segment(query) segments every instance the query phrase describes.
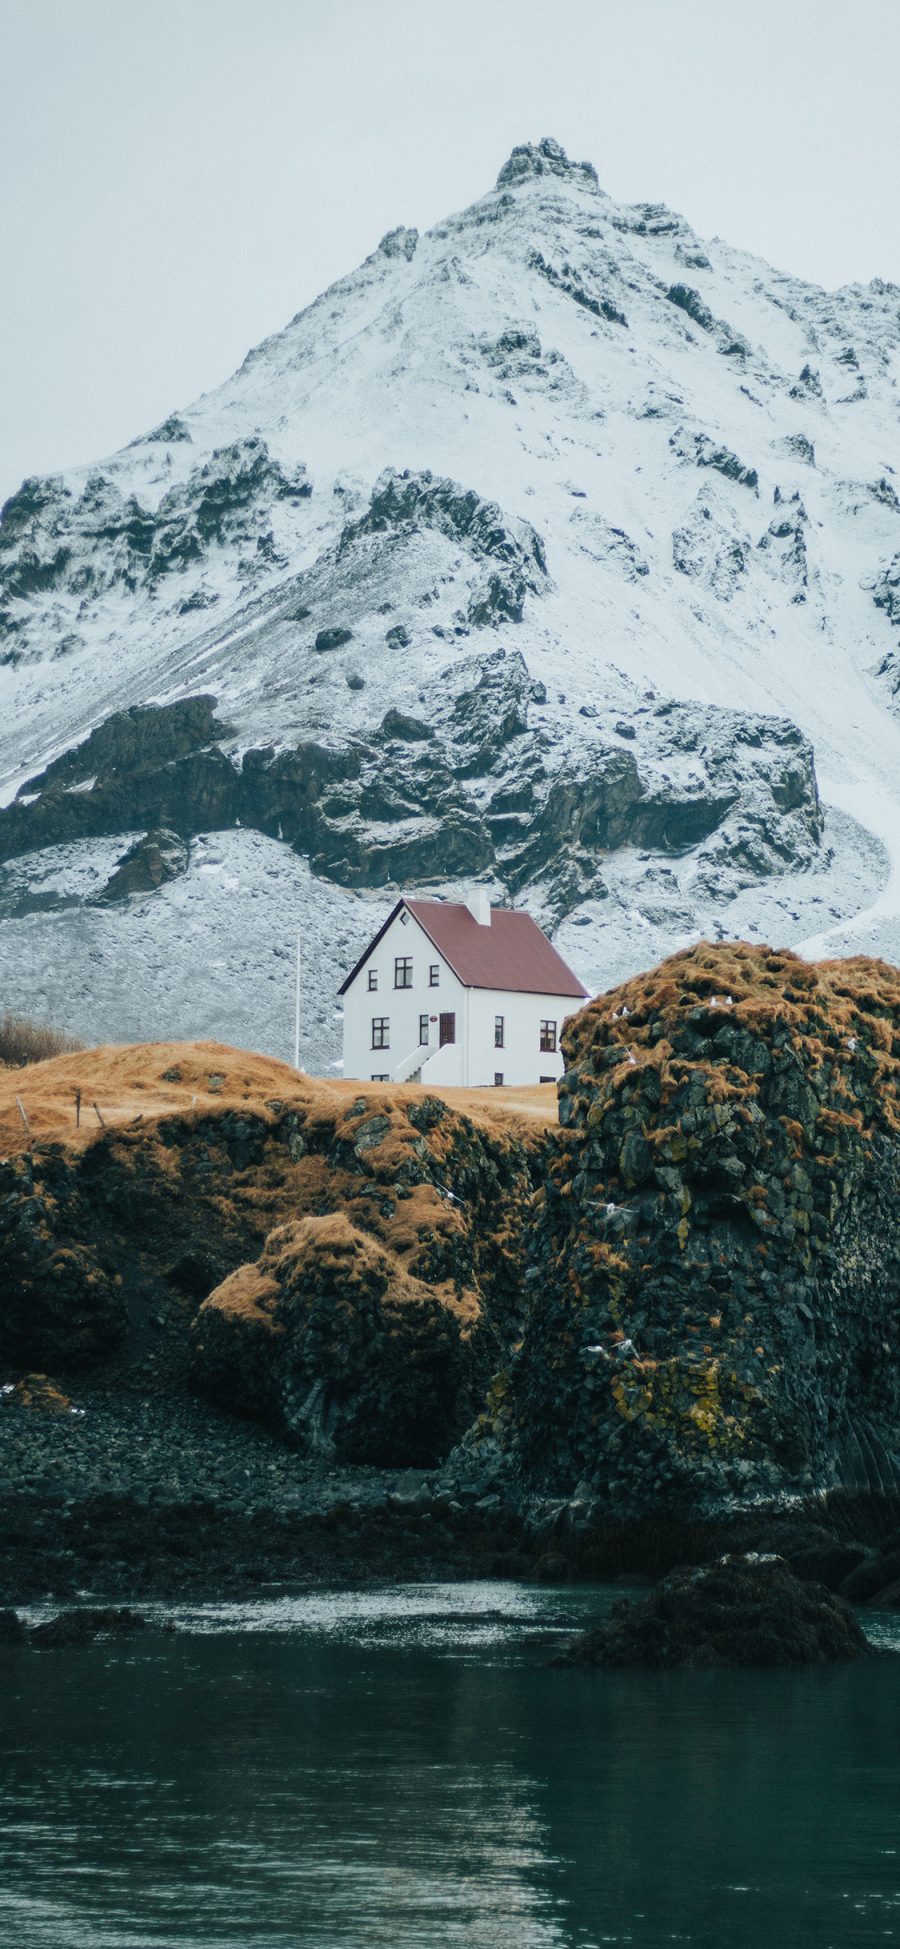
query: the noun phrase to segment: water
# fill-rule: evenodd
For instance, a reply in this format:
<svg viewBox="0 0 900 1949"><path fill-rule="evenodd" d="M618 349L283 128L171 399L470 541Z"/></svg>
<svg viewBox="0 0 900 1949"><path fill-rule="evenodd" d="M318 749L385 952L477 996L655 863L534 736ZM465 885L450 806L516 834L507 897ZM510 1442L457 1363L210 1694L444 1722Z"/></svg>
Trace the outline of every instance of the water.
<svg viewBox="0 0 900 1949"><path fill-rule="evenodd" d="M547 1669L544 1629L564 1616L595 1618L609 1600L601 1592L553 1593L498 1584L348 1594L181 1613L184 1633L61 1652L3 1654L0 1736L0 1949L379 1949L593 1949L601 1944L694 1945L698 1949L851 1949L900 1941L900 1658L797 1674L598 1675Z"/></svg>

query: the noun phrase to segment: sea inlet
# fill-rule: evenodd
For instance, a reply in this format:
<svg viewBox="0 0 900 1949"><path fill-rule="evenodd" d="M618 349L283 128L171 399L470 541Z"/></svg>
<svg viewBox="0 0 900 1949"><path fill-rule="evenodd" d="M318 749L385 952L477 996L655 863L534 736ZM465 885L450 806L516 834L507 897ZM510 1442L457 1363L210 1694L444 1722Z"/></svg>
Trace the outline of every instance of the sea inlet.
<svg viewBox="0 0 900 1949"><path fill-rule="evenodd" d="M602 1616L611 1592L483 1584L411 1585L189 1608L151 1606L148 1632L71 1649L2 1648L0 1659L0 1944L28 1949L377 1949L597 1949L602 1943L701 1949L854 1949L900 1941L900 1658L881 1656L826 1670L609 1674L553 1668L550 1658L567 1633ZM881 1647L900 1646L898 1622L877 1617L866 1624Z"/></svg>

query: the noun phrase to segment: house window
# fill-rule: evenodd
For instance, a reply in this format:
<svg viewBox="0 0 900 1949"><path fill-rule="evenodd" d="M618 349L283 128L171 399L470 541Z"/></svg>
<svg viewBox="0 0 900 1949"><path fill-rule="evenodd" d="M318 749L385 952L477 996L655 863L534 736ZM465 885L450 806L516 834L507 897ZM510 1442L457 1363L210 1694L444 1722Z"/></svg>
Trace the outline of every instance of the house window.
<svg viewBox="0 0 900 1949"><path fill-rule="evenodd" d="M377 970L370 968L368 972L368 990L371 992L377 991L378 983L378 977Z"/></svg>
<svg viewBox="0 0 900 1949"><path fill-rule="evenodd" d="M386 1082L390 1080L389 1073L373 1073L370 1078L370 1080L381 1082Z"/></svg>
<svg viewBox="0 0 900 1949"><path fill-rule="evenodd" d="M411 957L396 957L395 962L395 970L394 985L395 989L410 989L413 985L413 965Z"/></svg>
<svg viewBox="0 0 900 1949"><path fill-rule="evenodd" d="M455 1018L455 1013L441 1013L439 1017L439 1046L442 1047L448 1044L454 1044L456 1039Z"/></svg>
<svg viewBox="0 0 900 1949"><path fill-rule="evenodd" d="M389 1040L389 1017L377 1017L372 1019L372 1041L371 1045L373 1049L388 1049L390 1045Z"/></svg>
<svg viewBox="0 0 900 1949"><path fill-rule="evenodd" d="M435 988L439 986L439 964L431 964L429 967L429 986Z"/></svg>
<svg viewBox="0 0 900 1949"><path fill-rule="evenodd" d="M420 1046L427 1045L429 1038L429 1017L427 1013L419 1016L419 1042Z"/></svg>
<svg viewBox="0 0 900 1949"><path fill-rule="evenodd" d="M496 1015L494 1019L494 1046L501 1049L505 1046L504 1041L504 1017L501 1015Z"/></svg>
<svg viewBox="0 0 900 1949"><path fill-rule="evenodd" d="M502 1072L494 1072L494 1086L503 1086L504 1077Z"/></svg>
<svg viewBox="0 0 900 1949"><path fill-rule="evenodd" d="M557 1024L555 1020L542 1019L540 1025L540 1051L546 1053L555 1053L557 1049Z"/></svg>

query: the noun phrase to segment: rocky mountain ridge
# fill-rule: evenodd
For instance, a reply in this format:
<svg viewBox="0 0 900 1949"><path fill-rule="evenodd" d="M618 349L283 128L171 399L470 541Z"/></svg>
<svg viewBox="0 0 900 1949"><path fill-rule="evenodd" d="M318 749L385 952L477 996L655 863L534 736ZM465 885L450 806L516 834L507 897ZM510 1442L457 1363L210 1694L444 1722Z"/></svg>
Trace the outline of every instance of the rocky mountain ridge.
<svg viewBox="0 0 900 1949"><path fill-rule="evenodd" d="M320 950L306 1056L314 1068L336 1059L336 1022L327 997L400 884L447 892L480 875L500 899L528 901L590 985L603 986L707 930L900 952L900 920L889 877L900 742L894 707L900 505L891 455L900 350L900 291L879 281L827 295L719 243L705 244L664 205L617 206L592 171L548 140L515 150L488 196L426 234L394 229L367 261L251 354L231 380L97 467L23 484L0 519L0 765L8 777L0 823L0 915L10 1002L44 1008L84 1035L211 1033L283 1049L290 1006L287 942L315 928ZM150 829L173 829L184 866L107 903L102 895L123 856ZM141 1000L125 995L115 969L132 963Z"/></svg>

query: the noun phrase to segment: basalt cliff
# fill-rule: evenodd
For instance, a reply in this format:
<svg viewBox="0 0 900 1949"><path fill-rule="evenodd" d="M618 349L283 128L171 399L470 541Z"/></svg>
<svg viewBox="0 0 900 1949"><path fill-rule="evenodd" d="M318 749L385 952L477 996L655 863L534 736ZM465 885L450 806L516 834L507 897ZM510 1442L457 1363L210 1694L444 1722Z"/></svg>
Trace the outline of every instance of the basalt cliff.
<svg viewBox="0 0 900 1949"><path fill-rule="evenodd" d="M897 1191L900 1180L900 973L879 961L813 963L744 944L698 945L591 1003L567 1025L558 1123L548 1088L531 1102L410 1088L312 1084L274 1063L209 1044L85 1052L13 1073L0 1103L0 1435L33 1491L50 1486L71 1509L106 1495L180 1513L213 1507L250 1523L274 1502L300 1523L336 1496L361 1550L372 1523L413 1525L419 1561L448 1562L461 1537L503 1531L506 1567L647 1562L720 1548L723 1535L780 1544L854 1575L893 1521L900 1474ZM76 1086L87 1121L73 1128Z"/></svg>

